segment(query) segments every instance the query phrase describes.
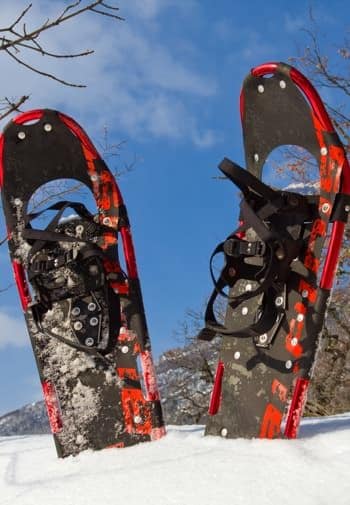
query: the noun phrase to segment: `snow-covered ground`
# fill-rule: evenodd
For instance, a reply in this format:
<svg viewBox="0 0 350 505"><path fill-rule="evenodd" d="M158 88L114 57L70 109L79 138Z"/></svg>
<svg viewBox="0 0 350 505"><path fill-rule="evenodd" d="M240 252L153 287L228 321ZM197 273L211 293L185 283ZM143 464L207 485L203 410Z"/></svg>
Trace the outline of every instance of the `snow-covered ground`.
<svg viewBox="0 0 350 505"><path fill-rule="evenodd" d="M168 436L157 442L143 444L125 449L110 449L95 453L87 451L77 456L61 460L57 459L51 436L45 435L0 438L0 505L227 505L350 505L350 413L329 418L303 420L299 440L226 440L215 437L203 437L203 428L195 426L168 427Z"/></svg>

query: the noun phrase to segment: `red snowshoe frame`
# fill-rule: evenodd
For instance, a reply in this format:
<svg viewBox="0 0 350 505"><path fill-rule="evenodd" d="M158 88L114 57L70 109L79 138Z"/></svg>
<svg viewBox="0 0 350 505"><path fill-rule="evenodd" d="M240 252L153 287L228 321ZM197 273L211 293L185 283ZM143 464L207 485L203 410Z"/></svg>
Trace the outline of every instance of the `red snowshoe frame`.
<svg viewBox="0 0 350 505"><path fill-rule="evenodd" d="M350 168L348 160L343 149L338 146L333 146L329 151L326 147L323 141L323 132L332 133L336 133L323 103L318 93L308 79L295 68L291 68L289 74L294 83L298 86L305 95L309 102L313 112L313 118L315 129L319 132L318 137L321 154L324 147L328 153L322 159L323 166L333 162L338 163L339 173L339 179L333 182L339 186L338 194L345 194L350 195ZM321 289L331 290L333 286L335 276L346 223L343 221L337 220L332 223L331 228L330 240L319 285ZM296 438L300 422L307 397L307 392L309 385L309 379L297 379L288 414L285 427L284 434L287 438ZM265 63L251 70L252 75L261 77L275 72L279 67L279 63ZM321 166L320 189L327 189L328 185L333 183L326 177L322 177L322 166ZM330 204L327 201L320 199L320 206ZM350 208L345 210L350 212Z"/></svg>
<svg viewBox="0 0 350 505"><path fill-rule="evenodd" d="M344 232L348 214L350 210L349 200L350 190L350 167L343 147L340 142L336 142L337 135L327 112L317 92L310 82L296 69L287 65L275 62L271 62L257 66L251 70L251 76L258 79L272 76L278 73L289 78L303 94L309 104L320 153L320 191L319 210L329 217L337 206L340 212L335 212L331 225L330 240L319 284L320 290L331 290L334 282ZM261 419L260 432L255 435L264 438L274 438L279 437L296 438L300 421L306 401L310 379L298 376L298 368L294 367L295 378L293 382L293 392L289 403L287 412L282 412L272 403L274 395L284 402L286 401L287 390L276 380L272 382L271 402L267 404L265 412ZM222 399L223 378L225 373L225 364L221 359L218 364L210 402L209 415L214 416L218 413ZM319 219L313 226L304 264L315 273L319 264L315 260L312 253L312 241L319 237L325 237L327 229ZM290 343L292 337L301 335L305 321L291 320L290 334L286 339L285 347L297 358L300 351L299 345L293 348ZM240 97L240 113L243 126L245 108L243 88ZM331 192L337 194L336 202L328 201L323 195ZM313 288L309 292L308 296L309 302L317 296L317 291ZM301 279L298 292L307 292L305 282ZM296 311L302 313L306 308L299 303ZM324 138L333 139L326 145ZM208 433L212 434L219 428L217 427ZM330 178L331 171L337 175ZM261 92L265 91L262 85Z"/></svg>
<svg viewBox="0 0 350 505"><path fill-rule="evenodd" d="M137 298L136 304L140 311L135 317L136 328L130 328L122 312L122 325L118 339L118 345L128 344L133 346L133 354L139 356L141 364L141 372L145 393L145 398L141 389L129 388L125 385L121 391L121 399L126 433L136 438L156 440L166 434L160 411L151 413L149 404L155 405L160 404L160 399L144 313L132 235L126 214L124 203L119 189L116 182L89 138L79 124L70 117L62 113L57 113L58 118L79 139L92 185L93 193L99 213L101 223L119 232L121 236L126 267L127 279L122 283L110 282L110 286L117 289L118 293L127 300L130 295ZM49 382L43 382L42 386L52 432L59 433L62 428L61 415L54 385ZM12 266L22 306L24 313L28 310L32 301L24 267L17 261L13 261ZM39 109L21 114L12 121L17 125L26 125L42 119L47 111ZM122 379L138 380L138 368L117 368L117 374ZM105 232L103 236L102 250L117 244L117 233L111 233ZM3 159L4 136L0 136L0 186L3 187L4 178ZM115 271L121 267L112 262L105 261L104 265L107 272ZM97 179L95 165L95 161L100 161L99 178L102 183L103 191ZM8 228L8 236L11 236L12 230ZM115 445L123 446L124 442ZM130 293L132 284L133 295Z"/></svg>

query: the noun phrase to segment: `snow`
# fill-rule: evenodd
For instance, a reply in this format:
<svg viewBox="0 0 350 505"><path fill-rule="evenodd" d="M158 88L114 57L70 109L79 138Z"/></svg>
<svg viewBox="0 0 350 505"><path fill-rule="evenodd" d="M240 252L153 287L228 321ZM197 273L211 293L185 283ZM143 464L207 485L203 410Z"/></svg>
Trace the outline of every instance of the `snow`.
<svg viewBox="0 0 350 505"><path fill-rule="evenodd" d="M113 505L126 503L132 505L326 505L333 504L350 505L350 413L327 418L303 420L299 440L227 440L216 437L203 437L203 426L169 427L167 436L157 442L145 443L125 449L109 449L98 452L86 451L75 457L57 459L51 436L0 437L0 504L5 505Z"/></svg>

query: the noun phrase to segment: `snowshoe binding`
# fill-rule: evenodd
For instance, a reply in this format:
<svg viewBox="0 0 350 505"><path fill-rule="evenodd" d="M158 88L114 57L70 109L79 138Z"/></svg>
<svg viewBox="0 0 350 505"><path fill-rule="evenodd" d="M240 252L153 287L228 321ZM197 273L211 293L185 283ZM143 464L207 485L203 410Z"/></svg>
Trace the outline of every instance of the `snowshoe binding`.
<svg viewBox="0 0 350 505"><path fill-rule="evenodd" d="M209 341L218 336L222 337L221 351L211 398L206 434L234 438L296 438L325 315L335 275L342 238L350 207L350 172L343 146L336 133L320 97L307 79L297 69L281 63L267 63L253 69L244 82L240 100L245 154L247 170L225 158L219 166L224 175L240 189L242 195L239 227L215 249L212 257L223 253L225 264L217 280L211 270L215 288L209 300L205 315L205 326L198 338ZM294 145L305 149L315 158L319 167L319 195L306 195L293 191L276 190L262 182L262 170L269 154L276 148L285 145ZM219 294L227 298L227 308L223 323L217 320L215 305ZM325 241L330 225L331 229L328 247Z"/></svg>
<svg viewBox="0 0 350 505"><path fill-rule="evenodd" d="M115 446L122 447L161 437L165 432L143 305L127 211L114 178L85 133L75 121L62 113L50 110L36 110L20 115L8 124L1 138L2 181L2 200L8 231L8 242L15 277L44 393L51 428L59 457L76 454L85 449L99 449ZM39 212L28 212L28 202L37 189L54 180L67 178L76 180L90 189L95 199L97 210L93 215L81 202L59 201ZM46 216L50 212L53 216L44 229L37 229L32 225L36 219ZM121 268L118 253L119 233L122 239L126 271ZM71 217L65 218L63 213L68 209L74 213Z"/></svg>

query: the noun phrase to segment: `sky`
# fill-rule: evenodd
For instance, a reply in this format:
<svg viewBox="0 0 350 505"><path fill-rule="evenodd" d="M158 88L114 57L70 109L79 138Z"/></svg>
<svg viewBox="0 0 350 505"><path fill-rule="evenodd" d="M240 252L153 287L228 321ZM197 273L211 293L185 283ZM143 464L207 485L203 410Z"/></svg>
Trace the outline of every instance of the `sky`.
<svg viewBox="0 0 350 505"><path fill-rule="evenodd" d="M208 270L209 257L216 244L236 228L237 212L237 190L227 181L216 180L218 164L225 155L242 164L244 159L239 118L238 99L243 79L252 67L267 61L285 61L301 53L308 42L305 30L310 27L309 12L311 2L305 0L270 2L243 2L200 0L117 0L124 22L113 22L103 17L87 13L61 27L48 31L43 40L50 51L68 52L95 48L95 54L78 60L59 60L28 56L28 61L67 80L88 85L84 90L66 87L35 74L13 62L1 51L0 58L2 72L0 97L31 96L25 110L45 107L58 109L74 117L85 129L98 147L102 148L105 126L111 144L123 142L118 158L107 159L112 169L132 164L135 169L121 177L118 182L127 205L132 226L149 328L155 356L181 342L173 335L183 320L187 309L201 310L212 288ZM16 291L13 287L0 293L0 415L41 398L40 386ZM349 31L350 6L348 1L334 0L330 9L329 1L324 0L311 3L314 17L317 21L323 46L336 58L334 46ZM69 2L62 0L34 0L26 22L29 28L60 12ZM7 26L29 2L1 0L0 26ZM7 287L13 280L5 244L0 248L1 288Z"/></svg>

